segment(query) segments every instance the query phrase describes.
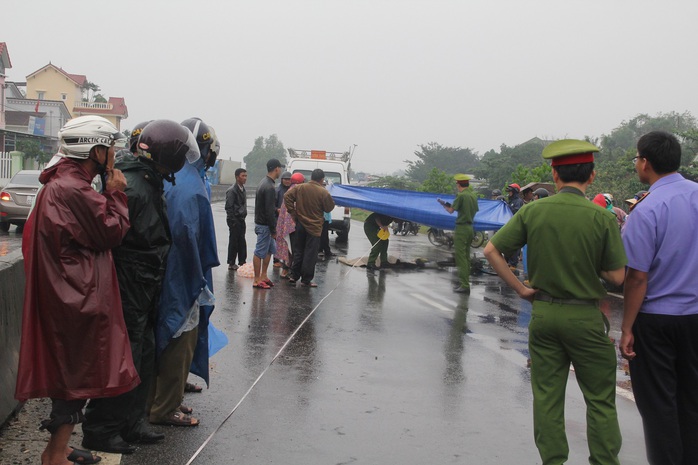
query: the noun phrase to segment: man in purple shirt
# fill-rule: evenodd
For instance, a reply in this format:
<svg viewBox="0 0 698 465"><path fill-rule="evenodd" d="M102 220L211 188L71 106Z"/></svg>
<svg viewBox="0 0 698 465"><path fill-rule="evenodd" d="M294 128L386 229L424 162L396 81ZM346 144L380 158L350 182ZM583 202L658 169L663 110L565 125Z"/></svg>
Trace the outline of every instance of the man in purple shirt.
<svg viewBox="0 0 698 465"><path fill-rule="evenodd" d="M643 422L649 464L698 464L698 243L696 239L698 228L698 184L685 179L678 173L681 157L681 148L677 138L667 132L655 131L642 136L638 142L634 163L640 181L650 185L649 194L636 204L622 233L628 261L624 292L624 314L620 347L622 355L629 361L633 391Z"/></svg>

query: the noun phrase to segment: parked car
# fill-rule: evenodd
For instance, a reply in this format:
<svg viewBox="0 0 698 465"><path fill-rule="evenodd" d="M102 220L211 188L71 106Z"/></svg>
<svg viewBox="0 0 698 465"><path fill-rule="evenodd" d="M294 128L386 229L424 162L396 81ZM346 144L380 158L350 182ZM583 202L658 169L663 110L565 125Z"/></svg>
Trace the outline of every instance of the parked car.
<svg viewBox="0 0 698 465"><path fill-rule="evenodd" d="M21 170L14 175L9 182L0 192L0 231L7 232L12 224L17 226L18 231L21 231L26 221L38 190L41 185L39 181L40 170Z"/></svg>

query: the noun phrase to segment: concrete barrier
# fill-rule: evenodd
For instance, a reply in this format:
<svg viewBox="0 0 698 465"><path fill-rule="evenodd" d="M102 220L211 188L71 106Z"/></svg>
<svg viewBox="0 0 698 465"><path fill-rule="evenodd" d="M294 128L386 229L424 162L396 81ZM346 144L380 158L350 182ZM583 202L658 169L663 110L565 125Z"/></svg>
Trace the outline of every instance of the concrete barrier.
<svg viewBox="0 0 698 465"><path fill-rule="evenodd" d="M14 398L19 352L22 319L23 297L25 285L23 259L21 250L17 250L5 256L0 256L0 315L0 425L4 424L21 405Z"/></svg>

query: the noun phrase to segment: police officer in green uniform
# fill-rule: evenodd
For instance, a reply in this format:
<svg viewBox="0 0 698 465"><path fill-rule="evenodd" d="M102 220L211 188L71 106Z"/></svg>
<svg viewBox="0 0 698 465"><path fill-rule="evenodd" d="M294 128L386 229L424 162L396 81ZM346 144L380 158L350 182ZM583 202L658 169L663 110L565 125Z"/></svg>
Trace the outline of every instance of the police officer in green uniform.
<svg viewBox="0 0 698 465"><path fill-rule="evenodd" d="M369 215L364 222L364 231L372 246L367 262L366 267L368 271L372 271L380 269L376 265L376 261L380 256L380 268L386 268L390 266L387 252L389 244L389 239L382 240L378 238L378 234L380 230L388 231L388 227L393 220L392 217L374 212Z"/></svg>
<svg viewBox="0 0 698 465"><path fill-rule="evenodd" d="M449 213L458 212L454 236L455 257L460 282L459 286L454 289L454 292L468 294L470 293L470 285L469 280L471 268L470 247L474 235L473 224L474 217L479 208L475 194L468 189L471 176L463 174L458 174L454 176L457 185L458 193L452 205L439 199L439 201Z"/></svg>
<svg viewBox="0 0 698 465"><path fill-rule="evenodd" d="M584 140L561 140L552 143L543 150L543 158L551 160L553 178L559 194L526 204L491 240L484 250L485 256L498 274L520 297L534 303L529 328L529 347L531 359L531 379L534 403L534 438L544 465L562 464L567 461L569 451L565 430L564 412L565 390L571 362L587 406L587 437L591 464L617 464L621 441L615 403L617 351L608 336L609 323L600 311L598 303L606 294L599 277L618 286L622 283L627 260L614 214L585 199L585 191L594 179L594 153L600 150ZM529 289L511 271L502 255L520 248L528 243Z"/></svg>

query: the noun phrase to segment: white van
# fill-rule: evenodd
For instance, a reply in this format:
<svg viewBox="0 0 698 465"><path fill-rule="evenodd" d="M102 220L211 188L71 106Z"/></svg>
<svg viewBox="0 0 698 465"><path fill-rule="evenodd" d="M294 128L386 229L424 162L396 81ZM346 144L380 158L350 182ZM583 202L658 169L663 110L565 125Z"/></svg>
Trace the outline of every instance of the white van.
<svg viewBox="0 0 698 465"><path fill-rule="evenodd" d="M326 184L349 184L349 168L351 156L350 152L332 152L313 150L299 150L288 148L290 160L287 165L286 170L292 173L301 173L305 176L306 180L310 180L312 171L318 168L324 170ZM351 213L349 208L337 206L332 212L332 220L328 228L337 234L336 242L347 242L350 226Z"/></svg>

